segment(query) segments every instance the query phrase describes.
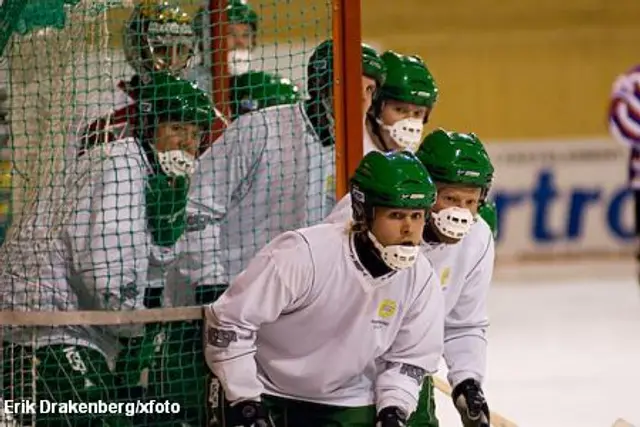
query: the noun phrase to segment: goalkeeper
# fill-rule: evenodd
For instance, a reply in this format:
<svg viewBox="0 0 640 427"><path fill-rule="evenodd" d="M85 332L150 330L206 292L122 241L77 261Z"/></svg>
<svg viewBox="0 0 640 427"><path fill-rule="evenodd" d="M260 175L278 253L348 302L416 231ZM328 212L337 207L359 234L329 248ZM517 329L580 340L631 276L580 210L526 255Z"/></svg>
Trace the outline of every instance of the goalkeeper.
<svg viewBox="0 0 640 427"><path fill-rule="evenodd" d="M206 360L222 384L231 406L223 411L223 426L334 427L402 427L416 406L419 389L425 374L436 372L442 349L444 308L439 281L429 261L420 254L420 244L426 216L435 199L435 187L423 165L410 153L383 154L374 151L363 158L351 181L355 224L347 232L343 225L320 225L283 233L262 249L220 298L206 308Z"/></svg>
<svg viewBox="0 0 640 427"><path fill-rule="evenodd" d="M56 311L72 312L77 310L128 311L143 309L143 295L148 284L152 258L157 264L162 258L158 255L169 252L185 229L188 185L202 129L209 129L213 113L208 97L189 83L173 77L164 72L154 72L140 89L141 115L136 130L137 137L97 146L80 159L74 168L58 178L51 187L41 189L35 211L17 229L17 233L2 246L0 254L0 307L5 311L50 312L53 319ZM142 391L131 389L128 379L115 375L112 366L123 344L143 335L145 324L131 324L95 326L78 324L67 326L12 327L4 325L2 329L4 359L3 376L5 399L27 399L82 402L105 401L140 397ZM127 426L131 421L116 416L98 419L91 415L73 414L48 414L37 416L37 425L59 426L76 425ZM143 360L130 364L140 371L146 366ZM125 373L131 376L140 376L140 372Z"/></svg>

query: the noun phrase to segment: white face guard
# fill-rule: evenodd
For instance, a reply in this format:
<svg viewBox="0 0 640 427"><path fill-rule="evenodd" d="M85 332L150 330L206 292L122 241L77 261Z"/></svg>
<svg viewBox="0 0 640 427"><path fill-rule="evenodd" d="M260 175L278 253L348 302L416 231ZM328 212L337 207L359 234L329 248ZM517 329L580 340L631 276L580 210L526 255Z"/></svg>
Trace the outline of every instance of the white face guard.
<svg viewBox="0 0 640 427"><path fill-rule="evenodd" d="M228 61L229 71L231 75L238 75L243 74L249 72L250 68L251 59L251 53L249 49L235 49L228 52Z"/></svg>
<svg viewBox="0 0 640 427"><path fill-rule="evenodd" d="M169 150L171 151L160 152L156 151L157 158L162 171L167 175L173 177L190 176L194 173L195 165L195 157L189 153L179 150Z"/></svg>
<svg viewBox="0 0 640 427"><path fill-rule="evenodd" d="M379 122L383 128L389 132L391 138L399 145L402 150L407 150L415 153L420 145L423 127L423 122L421 119L413 118L406 118L396 122L392 125L386 125L380 122Z"/></svg>
<svg viewBox="0 0 640 427"><path fill-rule="evenodd" d="M334 141L336 137L336 131L335 127L336 127L335 119L333 115L333 96L329 97L322 97L321 102L325 109L326 113L326 117L328 121L328 128L331 136Z"/></svg>
<svg viewBox="0 0 640 427"><path fill-rule="evenodd" d="M416 261L420 251L420 246L393 245L383 246L369 230L368 235L374 246L380 253L383 261L388 267L394 270L398 270L410 268Z"/></svg>
<svg viewBox="0 0 640 427"><path fill-rule="evenodd" d="M435 226L440 233L446 237L459 240L463 238L470 230L476 219L470 210L457 207L451 207L440 210L439 212L430 212Z"/></svg>

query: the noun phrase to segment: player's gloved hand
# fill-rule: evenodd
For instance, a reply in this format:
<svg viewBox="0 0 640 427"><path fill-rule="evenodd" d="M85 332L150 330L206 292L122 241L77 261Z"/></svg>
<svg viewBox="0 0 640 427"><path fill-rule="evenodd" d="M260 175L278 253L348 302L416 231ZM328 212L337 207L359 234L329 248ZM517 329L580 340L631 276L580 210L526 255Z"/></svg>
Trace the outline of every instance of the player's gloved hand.
<svg viewBox="0 0 640 427"><path fill-rule="evenodd" d="M404 411L399 408L395 406L391 406L382 409L378 414L376 422L376 427L406 427L407 423L407 416Z"/></svg>
<svg viewBox="0 0 640 427"><path fill-rule="evenodd" d="M231 405L229 419L231 427L276 427L268 412L261 402L253 401L241 401Z"/></svg>
<svg viewBox="0 0 640 427"><path fill-rule="evenodd" d="M452 398L455 406L461 416L463 427L490 427L490 420L489 409L479 382L473 379L466 379L456 386L452 392Z"/></svg>

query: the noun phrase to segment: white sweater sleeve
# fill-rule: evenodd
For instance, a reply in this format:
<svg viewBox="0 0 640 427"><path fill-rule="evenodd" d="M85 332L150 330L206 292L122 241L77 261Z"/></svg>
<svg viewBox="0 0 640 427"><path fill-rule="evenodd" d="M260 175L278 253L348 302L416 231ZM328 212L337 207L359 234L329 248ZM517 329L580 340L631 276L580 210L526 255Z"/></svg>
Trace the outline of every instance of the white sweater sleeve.
<svg viewBox="0 0 640 427"><path fill-rule="evenodd" d="M447 315L445 322L445 341L444 356L449 370L448 377L450 384L454 387L465 379L472 378L482 383L485 377L487 344L486 334L489 324L487 313L487 300L493 273L494 259L494 246L493 239L490 239L480 259L474 269L465 279L464 289L454 307Z"/></svg>
<svg viewBox="0 0 640 427"><path fill-rule="evenodd" d="M435 373L438 368L439 361L443 351L444 303L439 280L436 275L432 273L427 282L405 315L402 325L391 348L382 358L386 366L379 374L376 383L377 407L378 411L388 406L397 406L409 414L415 411L422 381L425 375Z"/></svg>
<svg viewBox="0 0 640 427"><path fill-rule="evenodd" d="M205 356L207 363L221 383L230 401L259 399L263 391L263 387L257 377L257 368L254 356L256 352L256 336L262 324L275 321L283 311L293 310L300 304L306 289L311 286L313 278L313 266L309 247L301 235L295 232L287 232L275 239L261 251L256 256L217 301L205 308Z"/></svg>

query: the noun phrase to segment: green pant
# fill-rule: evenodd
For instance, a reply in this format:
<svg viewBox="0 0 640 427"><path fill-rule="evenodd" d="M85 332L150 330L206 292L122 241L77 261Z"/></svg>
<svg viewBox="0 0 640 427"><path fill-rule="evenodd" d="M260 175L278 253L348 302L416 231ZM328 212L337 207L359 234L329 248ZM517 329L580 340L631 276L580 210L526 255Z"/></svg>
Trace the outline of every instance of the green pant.
<svg viewBox="0 0 640 427"><path fill-rule="evenodd" d="M416 410L409 419L408 427L439 427L439 423L436 414L433 378L431 377L427 377L424 382L420 392L418 406Z"/></svg>
<svg viewBox="0 0 640 427"><path fill-rule="evenodd" d="M276 427L371 427L375 425L376 415L375 405L359 407L343 407L300 401L267 395L263 395L262 400L271 415ZM230 427L238 424L234 422L230 409L229 404L226 400L221 386L218 379L212 377L209 390L210 427Z"/></svg>
<svg viewBox="0 0 640 427"><path fill-rule="evenodd" d="M103 402L118 402L117 394L122 390L123 385L112 373L105 358L97 351L79 346L61 345L54 345L33 349L4 342L2 353L2 388L5 401L26 401L35 402L36 414L8 414L16 421L25 425L30 425L35 422L35 426L66 427L74 426L79 427L131 427L133 422L124 415L104 413L100 414L66 413L62 410L50 411L51 405L45 402L63 403L68 402L80 403ZM41 403L44 410L51 413L38 413Z"/></svg>
<svg viewBox="0 0 640 427"><path fill-rule="evenodd" d="M207 388L210 372L204 359L202 320L196 320L189 322L177 322L150 324L146 326L145 337L129 340L119 358L117 371L127 382L132 389L137 385L143 385L145 398L171 402L180 404L181 410L180 414L158 415L147 419L146 425L173 427L186 425L198 427L207 425ZM198 288L196 292L196 300L198 304L206 304L214 301L226 288L225 284ZM145 305L149 308L158 308L161 304L162 296L158 289L153 289L145 294Z"/></svg>

